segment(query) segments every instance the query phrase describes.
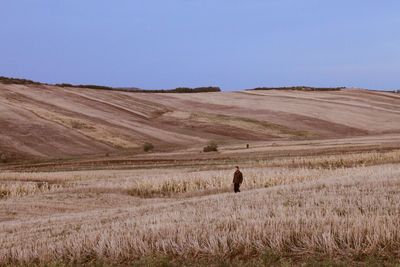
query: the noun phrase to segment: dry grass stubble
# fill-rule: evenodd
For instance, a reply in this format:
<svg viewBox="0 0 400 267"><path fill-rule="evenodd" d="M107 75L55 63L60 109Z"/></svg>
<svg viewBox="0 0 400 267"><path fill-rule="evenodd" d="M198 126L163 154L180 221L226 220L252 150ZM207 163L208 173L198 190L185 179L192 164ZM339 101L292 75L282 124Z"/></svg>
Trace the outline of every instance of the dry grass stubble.
<svg viewBox="0 0 400 267"><path fill-rule="evenodd" d="M366 256L372 256L384 258L400 256L400 232L398 228L400 221L400 170L397 165L384 165L349 170L338 177L303 183L278 186L270 188L247 191L239 195L225 194L178 200L173 203L161 203L135 208L121 208L63 215L0 224L0 237L3 241L0 248L0 263L30 263L35 262L43 264L58 260L66 262L85 262L96 260L112 263L126 263L142 257L153 255L187 258L206 258L210 257L229 258L234 257L251 258L267 251L296 258L321 256L329 258L342 257L356 260Z"/></svg>

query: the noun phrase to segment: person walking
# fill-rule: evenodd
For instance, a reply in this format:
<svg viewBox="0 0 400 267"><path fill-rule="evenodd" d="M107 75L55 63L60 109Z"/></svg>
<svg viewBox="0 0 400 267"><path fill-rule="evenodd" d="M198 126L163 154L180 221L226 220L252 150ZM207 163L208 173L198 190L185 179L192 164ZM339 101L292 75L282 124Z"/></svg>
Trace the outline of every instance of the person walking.
<svg viewBox="0 0 400 267"><path fill-rule="evenodd" d="M236 166L236 170L234 174L233 180L234 188L234 192L236 193L240 192L240 187L243 181L243 175L241 171L240 170L239 166Z"/></svg>

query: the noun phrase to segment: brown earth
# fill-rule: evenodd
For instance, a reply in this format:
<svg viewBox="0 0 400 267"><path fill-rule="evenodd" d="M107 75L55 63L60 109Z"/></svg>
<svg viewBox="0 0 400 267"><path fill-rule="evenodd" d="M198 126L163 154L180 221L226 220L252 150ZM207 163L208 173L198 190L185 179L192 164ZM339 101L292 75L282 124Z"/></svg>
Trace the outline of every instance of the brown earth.
<svg viewBox="0 0 400 267"><path fill-rule="evenodd" d="M16 159L43 160L87 158L100 157L107 153L123 156L140 154L143 143L152 142L159 152L187 151L182 154L198 153L203 145L211 140L215 140L225 148L225 153L235 152L235 145L241 147L246 143L250 143L252 148L258 145L260 151L267 150L273 144L284 142L289 145L306 140L312 141L321 140L345 140L358 137L371 137L375 142L363 141L365 147L371 146L379 147L382 140L389 136L395 139L389 147L397 147L400 134L400 96L392 93L361 90L348 90L319 92L281 91L254 91L188 94L152 94L88 89L66 88L43 85L20 85L0 84L0 154L4 154L11 162Z"/></svg>

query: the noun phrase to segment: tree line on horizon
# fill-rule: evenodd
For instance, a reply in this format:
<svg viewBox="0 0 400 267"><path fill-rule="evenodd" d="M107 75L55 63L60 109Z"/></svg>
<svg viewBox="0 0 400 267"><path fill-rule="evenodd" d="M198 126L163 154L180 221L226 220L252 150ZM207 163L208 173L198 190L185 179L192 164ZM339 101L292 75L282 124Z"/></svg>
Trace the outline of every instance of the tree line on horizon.
<svg viewBox="0 0 400 267"><path fill-rule="evenodd" d="M0 76L0 83L7 84L34 85L48 85L62 87L80 88L84 88L102 90L111 90L129 92L152 93L190 93L213 92L221 92L221 88L217 86L197 87L193 88L187 87L178 87L174 89L142 89L134 87L114 87L98 85L88 84L84 84L76 85L68 83L63 83L51 84L39 82L27 79ZM347 88L345 87L322 87L300 86L284 86L282 87L258 87L251 89L246 89L246 91L259 90L286 90L309 91L339 91ZM400 89L396 89L386 92L400 93Z"/></svg>
<svg viewBox="0 0 400 267"><path fill-rule="evenodd" d="M178 87L174 89L149 89L149 90L137 88L131 87L133 88L124 88L105 86L100 85L84 84L76 85L68 83L50 84L38 82L26 79L14 78L0 76L0 83L7 84L35 85L49 85L61 87L82 88L94 89L101 90L110 90L130 92L151 93L189 93L212 92L219 92L221 91L220 87L213 86L192 88L188 87Z"/></svg>

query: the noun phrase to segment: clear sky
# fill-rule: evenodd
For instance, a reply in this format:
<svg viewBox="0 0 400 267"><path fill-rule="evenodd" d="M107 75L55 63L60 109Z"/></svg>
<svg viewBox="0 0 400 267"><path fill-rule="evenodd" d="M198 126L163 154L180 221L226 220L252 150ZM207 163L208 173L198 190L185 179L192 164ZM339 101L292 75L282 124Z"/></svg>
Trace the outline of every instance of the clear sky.
<svg viewBox="0 0 400 267"><path fill-rule="evenodd" d="M378 89L400 89L400 1L395 0L182 0L6 0L0 0L0 75L25 78L52 83L97 84L113 86L135 86L147 89L217 85L226 91L261 86L287 86L292 85L360 87Z"/></svg>

